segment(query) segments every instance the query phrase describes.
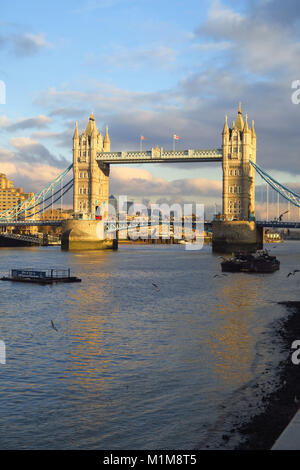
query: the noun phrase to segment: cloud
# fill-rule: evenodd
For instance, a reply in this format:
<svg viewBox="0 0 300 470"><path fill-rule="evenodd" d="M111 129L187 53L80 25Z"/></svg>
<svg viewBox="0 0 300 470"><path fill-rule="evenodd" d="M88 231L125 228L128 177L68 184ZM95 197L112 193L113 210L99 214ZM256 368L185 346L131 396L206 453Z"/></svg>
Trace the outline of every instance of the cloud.
<svg viewBox="0 0 300 470"><path fill-rule="evenodd" d="M11 138L11 140L10 141L13 146L18 149L22 149L27 147L31 147L39 144L38 143L38 142L28 137L19 137L17 138Z"/></svg>
<svg viewBox="0 0 300 470"><path fill-rule="evenodd" d="M37 141L32 139L28 137L19 137L17 138L11 138L10 143L17 151L15 155L18 161L27 162L33 165L45 164L52 165L58 168L64 169L71 163L62 156L57 157L50 153L48 149Z"/></svg>
<svg viewBox="0 0 300 470"><path fill-rule="evenodd" d="M53 180L61 173L62 169L54 165L48 164L47 162L35 161L35 162L24 160L21 153L17 152L9 151L6 149L0 148L0 172L6 174L8 178L13 179L15 187L23 187L27 191L31 191L36 192L42 189L43 186ZM21 141L15 142L17 148L21 150ZM28 147L31 145L29 141L25 141L23 144Z"/></svg>
<svg viewBox="0 0 300 470"><path fill-rule="evenodd" d="M66 149L70 150L72 147L72 140L74 132L74 128L70 128L66 130L61 132L53 132L41 131L33 132L31 135L32 138L35 139L51 140L55 142L57 146L66 148Z"/></svg>
<svg viewBox="0 0 300 470"><path fill-rule="evenodd" d="M139 135L146 135L145 149L158 146L168 149L172 147L172 136L175 132L181 137L177 148L219 148L221 144L221 134L226 113L231 121L236 118L238 102L242 101L243 113L247 112L249 121L255 118L258 150L258 161L264 168L289 171L300 174L300 168L298 164L300 142L297 124L299 118L300 106L293 105L291 101L291 85L288 81L274 80L251 80L226 67L213 67L193 74L179 82L175 88L169 90L149 92L136 92L99 83L89 93L78 90L60 90L52 88L41 93L36 97L36 103L50 110L57 109L58 102L65 109L72 105L85 110L89 103L94 112L98 128L103 130L108 123L112 150L134 150L139 148ZM66 146L73 132L76 119L74 115L74 121L68 124L68 133L64 141ZM88 119L88 114L84 119L80 119L78 128L85 129ZM189 168L192 164L186 164Z"/></svg>
<svg viewBox="0 0 300 470"><path fill-rule="evenodd" d="M236 117L238 101L242 101L243 114L247 112L249 121L255 119L258 150L257 161L267 171L278 170L300 175L299 154L300 143L299 130L300 107L291 103L291 81L300 78L300 12L298 1L287 0L283 4L276 0L265 1L245 0L240 6L231 2L213 1L206 18L194 31L186 45L187 55L176 86L148 91L138 91L104 82L88 82L83 89L74 85L64 88L52 87L37 94L34 104L42 107L44 113L52 118L63 118L63 130L41 129L31 134L32 142L14 148L28 160L31 152L36 157L48 161L61 161L61 157L55 157L37 141L48 139L71 150L71 138L76 120L82 130L86 127L90 111L94 111L98 128L104 131L105 123L109 125L112 150L139 149L139 135L146 135L145 147L150 148L157 145L171 149L173 133L180 135L179 148L220 148L224 116L228 114L230 123ZM133 181L126 169L122 167L122 171L138 195L147 190L148 196L163 197L169 193L181 197L189 191L194 195L207 193L215 197L219 189L206 183L205 179L191 178L185 186L181 180L173 181L171 187L166 180L150 177L148 173L136 173ZM131 51L123 46L115 47L111 61L120 61L121 67L127 61L147 63L149 59L144 52L156 51L155 61L164 60L172 62L176 57L172 48L160 48L156 44L152 47L135 46ZM119 175L116 183L112 180L113 189L128 188L127 182ZM7 117L0 125L4 128L12 125ZM201 170L204 166L186 164L185 167ZM98 2L84 5L91 9L98 6ZM235 7L228 7L229 2Z"/></svg>
<svg viewBox="0 0 300 470"><path fill-rule="evenodd" d="M111 174L111 179L110 192L120 195L124 194L134 198L142 198L146 197L155 198L167 197L175 202L191 199L191 198L199 202L199 198L205 198L209 197L218 198L221 196L222 186L222 182L203 178L179 179L172 181L168 181L163 178L155 178L148 170L125 167L112 167Z"/></svg>
<svg viewBox="0 0 300 470"><path fill-rule="evenodd" d="M251 8L244 14L239 13L234 10L224 6L219 0L215 0L212 4L207 20L197 28L196 33L200 38L209 38L215 41L226 42L231 43L229 61L236 66L244 65L250 71L257 74L275 72L284 74L288 71L299 71L300 49L300 43L299 39L289 27L283 22L277 23L275 28L269 13L275 6L273 1L261 4L256 3L256 9ZM278 7L277 11L284 10L286 5L279 6L276 1Z"/></svg>
<svg viewBox="0 0 300 470"><path fill-rule="evenodd" d="M8 31L0 36L0 49L5 50L17 57L21 58L35 55L44 50L52 47L52 44L46 40L44 33L39 33L35 34L30 32L16 32Z"/></svg>
<svg viewBox="0 0 300 470"><path fill-rule="evenodd" d="M52 110L49 114L51 116L66 118L73 118L77 120L81 117L82 117L86 116L88 112L85 110L81 108L57 108Z"/></svg>
<svg viewBox="0 0 300 470"><path fill-rule="evenodd" d="M17 57L21 57L30 56L35 54L45 49L50 47L52 45L46 41L44 34L40 33L38 34L26 33L21 34L15 34L11 36L10 40L13 52Z"/></svg>
<svg viewBox="0 0 300 470"><path fill-rule="evenodd" d="M6 129L10 132L13 132L17 130L21 130L33 128L44 128L49 126L47 125L51 122L51 118L44 115L39 115L39 116L31 118L21 119L15 123L14 124L6 125ZM1 120L0 123L1 125Z"/></svg>
<svg viewBox="0 0 300 470"><path fill-rule="evenodd" d="M222 51L229 49L232 45L230 41L220 41L218 42L209 42L201 44L193 44L193 49L199 51L199 52Z"/></svg>
<svg viewBox="0 0 300 470"><path fill-rule="evenodd" d="M63 104L64 108L72 107L76 106L80 109L89 107L92 110L99 109L106 113L111 110L117 112L128 108L128 106L133 106L134 109L139 109L142 105L147 106L150 102L155 103L162 103L164 100L164 94L159 92L138 92L120 88L107 83L100 82L94 84L92 90L85 92L78 90L65 89L59 90L54 86L45 91L38 94L34 100L34 104L45 107L49 107L51 112L58 106Z"/></svg>
<svg viewBox="0 0 300 470"><path fill-rule="evenodd" d="M0 116L0 128L6 128L10 125L10 121L8 117L4 115L2 116Z"/></svg>

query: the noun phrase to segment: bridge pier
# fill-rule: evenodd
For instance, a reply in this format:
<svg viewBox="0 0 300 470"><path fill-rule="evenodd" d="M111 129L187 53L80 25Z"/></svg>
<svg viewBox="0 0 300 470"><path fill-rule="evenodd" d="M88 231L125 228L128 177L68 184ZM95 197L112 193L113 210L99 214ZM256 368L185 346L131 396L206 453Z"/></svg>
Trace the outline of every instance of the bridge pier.
<svg viewBox="0 0 300 470"><path fill-rule="evenodd" d="M62 222L62 231L61 246L62 250L93 250L116 249L118 248L118 240L104 236L104 225L102 221L94 220L81 220L69 219Z"/></svg>
<svg viewBox="0 0 300 470"><path fill-rule="evenodd" d="M223 253L230 253L238 251L245 251L252 252L263 248L263 227L258 227L254 221L213 221L212 229L213 233L212 242L212 247L214 252Z"/></svg>

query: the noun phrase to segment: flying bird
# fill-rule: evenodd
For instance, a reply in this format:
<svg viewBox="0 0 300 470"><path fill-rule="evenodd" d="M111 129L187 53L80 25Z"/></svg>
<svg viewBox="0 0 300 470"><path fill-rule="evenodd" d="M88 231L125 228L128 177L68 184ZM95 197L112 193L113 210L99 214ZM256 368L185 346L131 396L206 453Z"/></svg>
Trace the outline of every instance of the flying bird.
<svg viewBox="0 0 300 470"><path fill-rule="evenodd" d="M295 273L300 272L300 270L297 269L293 271L288 273L287 276L288 277L292 275L295 275Z"/></svg>
<svg viewBox="0 0 300 470"><path fill-rule="evenodd" d="M158 285L152 282L152 284L159 292L160 290L158 286L156 286Z"/></svg>
<svg viewBox="0 0 300 470"><path fill-rule="evenodd" d="M51 319L51 325L52 327L55 331L59 331L58 330L54 324L52 320Z"/></svg>

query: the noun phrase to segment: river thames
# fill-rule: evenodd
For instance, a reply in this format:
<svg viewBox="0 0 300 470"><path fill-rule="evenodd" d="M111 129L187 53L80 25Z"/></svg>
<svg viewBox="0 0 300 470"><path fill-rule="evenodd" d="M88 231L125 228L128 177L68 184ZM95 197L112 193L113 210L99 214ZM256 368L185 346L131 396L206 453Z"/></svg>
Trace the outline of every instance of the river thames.
<svg viewBox="0 0 300 470"><path fill-rule="evenodd" d="M222 435L230 432L235 440L234 430L237 420L248 419L250 413L261 406L261 397L256 392L257 382L266 392L276 386L276 366L282 358L277 340L272 341L272 323L287 314L285 308L275 302L285 300L298 300L300 277L286 275L291 270L300 266L300 242L287 242L271 246L281 263L280 271L266 275L240 273L221 276L219 256L211 254L211 247L206 246L200 251L186 251L182 245L121 245L118 251L78 252L61 252L59 247L1 249L1 275L16 267L29 268L70 267L74 274L82 278L82 283L47 285L1 282L0 339L5 341L7 352L6 365L0 365L0 448L8 449L185 449L222 447ZM51 319L57 330L52 328Z"/></svg>

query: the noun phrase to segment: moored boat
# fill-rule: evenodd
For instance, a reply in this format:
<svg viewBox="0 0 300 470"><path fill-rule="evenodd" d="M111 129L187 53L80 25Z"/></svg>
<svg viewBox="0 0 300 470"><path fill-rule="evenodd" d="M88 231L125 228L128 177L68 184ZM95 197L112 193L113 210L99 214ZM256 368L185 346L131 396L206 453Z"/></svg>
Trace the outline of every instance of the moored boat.
<svg viewBox="0 0 300 470"><path fill-rule="evenodd" d="M258 251L254 254L248 254L238 253L227 260L224 260L221 264L222 272L238 272L261 273L271 273L280 269L280 262L276 258L276 256L270 256L266 249L261 251Z"/></svg>

